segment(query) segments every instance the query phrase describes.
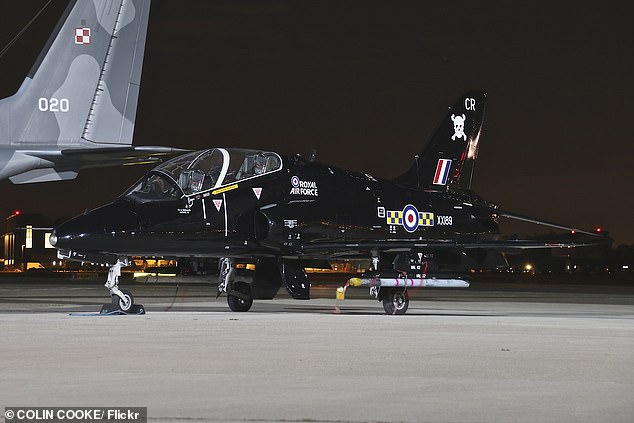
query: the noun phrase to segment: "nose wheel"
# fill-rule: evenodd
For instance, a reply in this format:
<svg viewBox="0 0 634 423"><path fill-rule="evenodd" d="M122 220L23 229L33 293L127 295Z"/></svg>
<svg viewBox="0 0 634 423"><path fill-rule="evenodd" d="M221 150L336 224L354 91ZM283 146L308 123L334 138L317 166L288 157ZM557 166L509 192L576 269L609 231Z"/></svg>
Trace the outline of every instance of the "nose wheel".
<svg viewBox="0 0 634 423"><path fill-rule="evenodd" d="M119 289L118 285L122 267L128 264L127 259L119 259L116 264L110 267L107 280L105 287L109 290L112 300L111 304L104 304L101 310L100 314L145 314L145 310L142 305L134 304L134 298L130 291Z"/></svg>
<svg viewBox="0 0 634 423"><path fill-rule="evenodd" d="M113 305L117 306L121 311L125 312L129 312L133 308L134 304L134 299L130 291L126 290L120 290L123 296L123 298L116 295L112 295L112 301Z"/></svg>

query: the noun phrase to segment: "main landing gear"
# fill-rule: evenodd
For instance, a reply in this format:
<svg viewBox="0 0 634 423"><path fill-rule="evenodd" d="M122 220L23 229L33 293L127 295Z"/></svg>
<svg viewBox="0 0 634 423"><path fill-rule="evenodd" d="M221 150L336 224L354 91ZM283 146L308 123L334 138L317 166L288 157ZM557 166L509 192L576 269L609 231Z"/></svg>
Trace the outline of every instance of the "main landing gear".
<svg viewBox="0 0 634 423"><path fill-rule="evenodd" d="M389 315L402 315L406 313L409 305L409 295L407 292L406 287L402 288L401 287L377 286L376 287L373 282L370 289L370 295L382 302L385 313ZM372 264L374 271L378 273L380 261L378 254L376 252L372 257Z"/></svg>
<svg viewBox="0 0 634 423"><path fill-rule="evenodd" d="M109 290L112 300L111 304L103 304L100 314L146 314L143 305L134 304L134 299L130 291L119 289L119 277L121 274L121 267L129 265L127 259L118 259L117 263L110 267L105 287Z"/></svg>
<svg viewBox="0 0 634 423"><path fill-rule="evenodd" d="M227 298L227 302L230 309L235 312L247 312L251 307L253 303L253 299L251 293L250 285L244 282L234 282L233 285L232 290L228 293Z"/></svg>
<svg viewBox="0 0 634 423"><path fill-rule="evenodd" d="M379 297L382 298L383 307L386 314L391 315L402 315L406 313L409 303L409 297L408 293L405 289L384 287L379 294Z"/></svg>
<svg viewBox="0 0 634 423"><path fill-rule="evenodd" d="M236 281L235 278L241 276L241 280L249 278L245 271L243 275L239 275L241 268L236 270L234 260L230 258L221 258L220 263L219 282L217 296L218 298L223 292L227 292L227 302L230 309L235 312L247 312L251 307L253 303L253 297L250 284L245 281L240 280Z"/></svg>
<svg viewBox="0 0 634 423"><path fill-rule="evenodd" d="M230 309L235 312L246 312L251 308L254 300L270 300L274 298L283 284L294 299L308 300L310 296L310 284L300 260L286 260L272 257L256 259L254 271L242 266L232 258L220 258L219 280L217 298L223 293L227 293L227 302Z"/></svg>

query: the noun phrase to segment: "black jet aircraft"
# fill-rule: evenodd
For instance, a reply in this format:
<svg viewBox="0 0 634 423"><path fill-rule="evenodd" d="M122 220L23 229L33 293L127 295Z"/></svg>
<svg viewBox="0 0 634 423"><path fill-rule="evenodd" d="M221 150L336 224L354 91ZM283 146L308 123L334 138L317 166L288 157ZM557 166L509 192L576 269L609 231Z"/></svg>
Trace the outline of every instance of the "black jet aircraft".
<svg viewBox="0 0 634 423"><path fill-rule="evenodd" d="M111 264L107 285L115 307L130 311L134 300L131 294L118 288L120 270L131 256L210 257L221 259L218 294L225 293L232 311L248 311L254 299L272 299L283 285L294 299L309 299L310 284L305 270L314 260L362 259L371 260L373 271L348 281L351 286L369 286L371 295L381 301L387 314L404 314L409 302L407 289L414 287L468 287L465 271L471 268L489 268L505 265L502 252L530 248L574 247L589 244L583 241L555 242L501 239L497 221L502 216L592 235L598 234L502 211L469 190L479 143L487 93L472 91L458 98L409 169L395 179L387 180L370 174L346 170L295 156L284 156L274 152L229 148L212 148L182 155L156 167L113 202L74 218L56 228L51 240L63 258ZM246 271L238 264L255 263L255 271Z"/></svg>

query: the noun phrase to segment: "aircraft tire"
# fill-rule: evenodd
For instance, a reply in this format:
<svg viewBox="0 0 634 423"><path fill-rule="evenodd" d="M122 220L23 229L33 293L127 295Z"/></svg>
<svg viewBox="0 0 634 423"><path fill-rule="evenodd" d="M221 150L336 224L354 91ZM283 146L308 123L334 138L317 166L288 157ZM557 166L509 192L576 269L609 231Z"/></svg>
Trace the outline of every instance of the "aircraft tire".
<svg viewBox="0 0 634 423"><path fill-rule="evenodd" d="M126 290L121 290L128 303L129 304L125 305L122 299L115 295L113 295L113 301L120 310L126 312L130 310L134 304L134 299L130 291Z"/></svg>
<svg viewBox="0 0 634 423"><path fill-rule="evenodd" d="M383 298L383 306L386 314L391 315L401 315L405 314L408 308L409 302L409 296L406 290L398 289L393 288L388 291Z"/></svg>
<svg viewBox="0 0 634 423"><path fill-rule="evenodd" d="M227 302L230 309L234 312L247 312L251 307L253 303L253 300L251 296L251 290L249 284L242 282L235 282L232 287L232 290L237 291L249 297L248 299L244 299L230 294L228 294L227 298Z"/></svg>

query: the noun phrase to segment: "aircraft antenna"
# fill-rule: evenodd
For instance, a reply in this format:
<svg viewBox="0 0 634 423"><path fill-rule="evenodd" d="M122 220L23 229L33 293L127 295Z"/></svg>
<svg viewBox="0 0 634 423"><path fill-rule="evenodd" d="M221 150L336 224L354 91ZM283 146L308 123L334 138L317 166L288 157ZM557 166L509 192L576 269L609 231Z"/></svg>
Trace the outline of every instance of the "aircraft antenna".
<svg viewBox="0 0 634 423"><path fill-rule="evenodd" d="M417 180L417 187L420 188L420 182L419 163L419 156L417 153L414 157L415 159L416 168Z"/></svg>
<svg viewBox="0 0 634 423"><path fill-rule="evenodd" d="M48 6L53 0L49 0L33 17L0 51L0 58L2 58L5 54L13 45L28 29L32 24L39 16Z"/></svg>

